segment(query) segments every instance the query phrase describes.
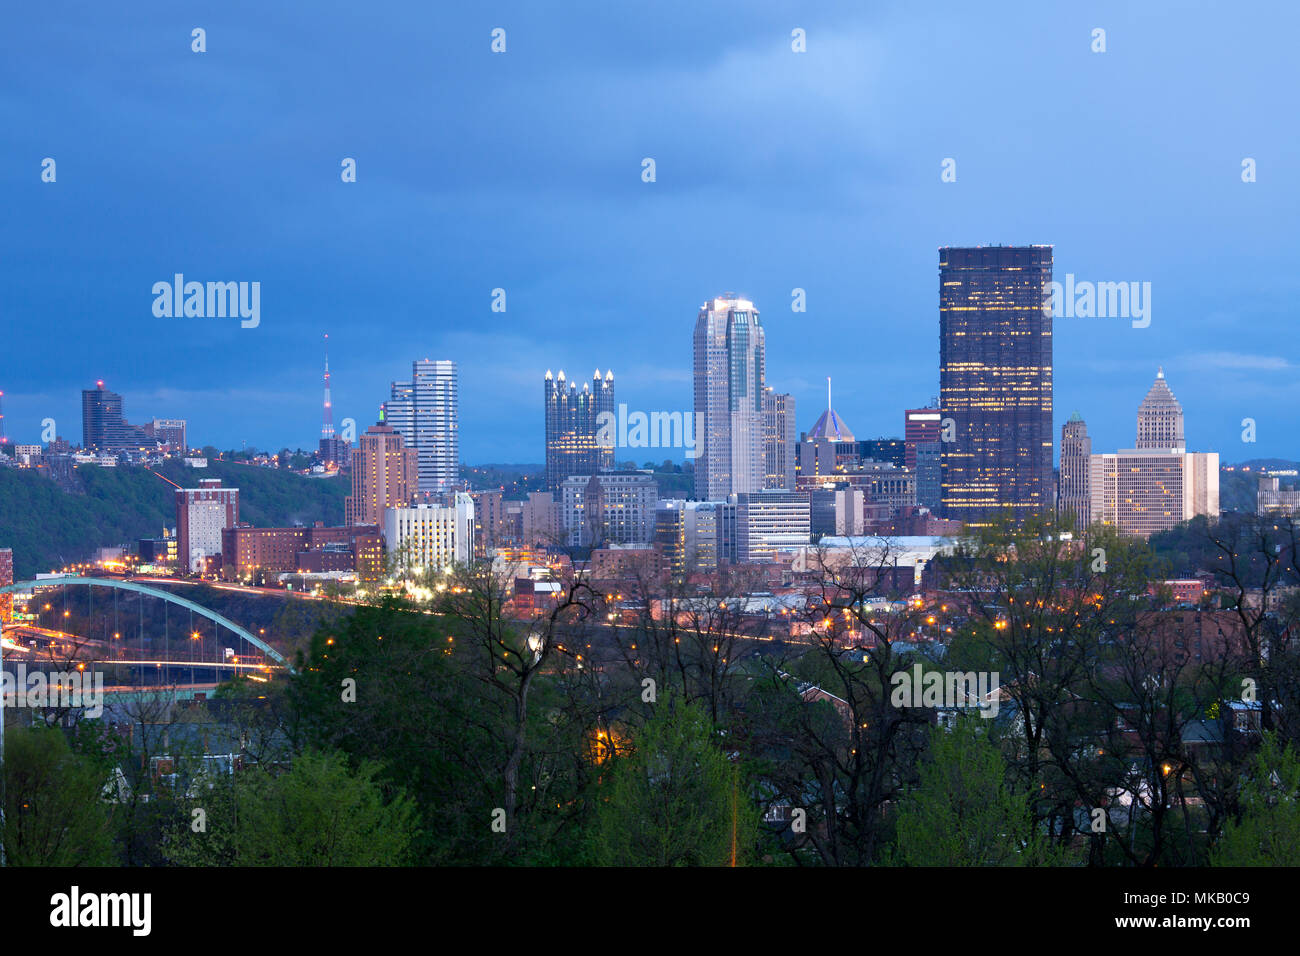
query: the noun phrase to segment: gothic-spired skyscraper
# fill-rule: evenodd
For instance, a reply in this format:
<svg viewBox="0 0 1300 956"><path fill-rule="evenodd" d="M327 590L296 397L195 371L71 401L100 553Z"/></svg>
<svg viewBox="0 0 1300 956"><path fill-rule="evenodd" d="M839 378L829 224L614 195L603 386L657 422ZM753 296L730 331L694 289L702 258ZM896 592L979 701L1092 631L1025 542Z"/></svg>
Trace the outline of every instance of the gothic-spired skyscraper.
<svg viewBox="0 0 1300 956"><path fill-rule="evenodd" d="M1137 448L1090 455L1090 520L1142 537L1171 528L1198 515L1219 516L1219 461L1217 453L1187 453L1185 445L1183 411L1164 379L1162 368L1139 408L1137 419Z"/></svg>
<svg viewBox="0 0 1300 956"><path fill-rule="evenodd" d="M1092 443L1087 431L1086 423L1076 411L1062 429L1059 482L1057 509L1062 516L1073 513L1077 529L1086 528L1090 522L1090 493L1089 474Z"/></svg>
<svg viewBox="0 0 1300 956"><path fill-rule="evenodd" d="M613 470L615 451L613 443L602 447L598 442L602 413L615 416L613 371L607 371L603 379L598 368L591 381L579 390L576 381L566 383L565 374L561 369L557 380L547 370L544 381L546 456L546 490L558 492L566 478L577 475L588 476ZM616 434L617 428L607 428L607 432Z"/></svg>
<svg viewBox="0 0 1300 956"><path fill-rule="evenodd" d="M1161 366L1153 384L1139 407L1137 421L1136 449L1170 449L1185 450L1184 416L1182 408L1167 383Z"/></svg>
<svg viewBox="0 0 1300 956"><path fill-rule="evenodd" d="M458 403L458 371L453 360L415 360L411 382L392 382L391 399L383 405L385 422L402 436L407 446L416 449L418 463L418 491L422 493L445 493L457 487L459 482Z"/></svg>
<svg viewBox="0 0 1300 956"><path fill-rule="evenodd" d="M695 460L695 494L698 499L718 501L733 493L757 492L764 488L765 474L763 397L765 384L765 341L758 311L750 301L729 293L705 303L700 309L693 337L694 367L694 407L698 422L702 422L702 432L695 439L703 444Z"/></svg>
<svg viewBox="0 0 1300 956"><path fill-rule="evenodd" d="M1052 248L1048 246L1008 247L940 248L940 385L942 465L942 504L944 516L977 525L987 524L1000 509L1010 508L1017 523L1033 513L1049 509L1052 502L1052 319L1051 306Z"/></svg>

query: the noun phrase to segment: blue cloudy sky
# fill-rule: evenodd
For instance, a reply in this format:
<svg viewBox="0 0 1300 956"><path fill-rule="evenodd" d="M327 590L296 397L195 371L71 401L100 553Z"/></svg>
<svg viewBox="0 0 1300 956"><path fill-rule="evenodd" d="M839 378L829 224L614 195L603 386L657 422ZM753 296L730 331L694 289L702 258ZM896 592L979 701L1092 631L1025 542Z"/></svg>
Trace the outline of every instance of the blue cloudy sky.
<svg viewBox="0 0 1300 956"><path fill-rule="evenodd" d="M767 329L768 383L798 397L800 430L811 427L833 375L837 411L861 438L901 432L902 409L937 394L938 246L1053 243L1057 277L1152 283L1152 324L1137 330L1125 319L1058 319L1055 338L1057 428L1077 408L1089 422L1096 451L1132 446L1134 411L1160 364L1187 412L1189 445L1235 459L1296 455L1300 410L1295 325L1300 157L1295 106L1300 5L1169 2L654 2L137 2L113 5L53 2L11 9L0 37L0 311L7 348L0 379L10 440L36 441L45 417L79 440L79 390L99 378L124 395L128 418L187 417L195 443L312 446L319 435L321 334L329 331L337 415L366 423L414 358L452 358L461 365L462 458L468 462L542 460L541 376L548 367L586 376L613 366L620 399L635 409L690 409L691 326L704 299L731 289L756 301ZM233 319L155 318L151 286L179 271L191 279L260 281L261 326L246 330ZM357 159L358 182L340 182L342 158ZM207 53L191 53L192 28L206 29ZM57 160L57 182L41 183L42 158ZM490 311L494 287L507 289L507 312ZM1245 417L1257 420L1257 444L1240 441ZM807 313L790 311L794 287L806 289ZM641 182L642 158L655 158L657 182ZM791 52L792 29L806 30L807 53ZM957 182L941 183L941 162L956 159ZM1241 182L1244 157L1256 160L1258 182ZM506 53L490 51L494 27L506 29ZM1106 29L1106 53L1091 52L1095 27Z"/></svg>

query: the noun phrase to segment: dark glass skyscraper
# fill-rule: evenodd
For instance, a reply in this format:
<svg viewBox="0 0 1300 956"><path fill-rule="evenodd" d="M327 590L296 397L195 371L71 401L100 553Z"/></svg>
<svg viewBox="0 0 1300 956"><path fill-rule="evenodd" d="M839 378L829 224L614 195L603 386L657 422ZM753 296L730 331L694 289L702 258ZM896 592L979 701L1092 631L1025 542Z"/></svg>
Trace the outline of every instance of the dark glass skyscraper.
<svg viewBox="0 0 1300 956"><path fill-rule="evenodd" d="M940 383L942 470L942 509L945 517L977 525L987 524L1000 509L1010 508L1017 523L1036 512L1050 510L1053 498L1052 412L1053 408L1051 283L1052 277L1052 246L940 248Z"/></svg>
<svg viewBox="0 0 1300 956"><path fill-rule="evenodd" d="M548 369L544 382L546 453L546 489L558 493L565 478L577 475L591 475L612 470L614 465L614 445L599 446L597 439L601 424L601 414L615 415L613 373L608 370L603 380L598 369L590 382L579 390L576 381L567 383L562 369L557 381ZM606 430L612 435L617 434L615 427Z"/></svg>

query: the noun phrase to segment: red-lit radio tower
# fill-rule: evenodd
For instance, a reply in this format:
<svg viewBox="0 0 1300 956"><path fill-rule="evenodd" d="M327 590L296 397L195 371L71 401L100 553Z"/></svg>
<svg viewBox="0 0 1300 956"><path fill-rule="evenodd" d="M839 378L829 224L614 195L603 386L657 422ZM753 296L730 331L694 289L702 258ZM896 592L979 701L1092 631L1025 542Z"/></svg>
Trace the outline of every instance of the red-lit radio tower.
<svg viewBox="0 0 1300 956"><path fill-rule="evenodd" d="M0 391L0 444L7 444L7 438L4 427L3 402L3 391Z"/></svg>
<svg viewBox="0 0 1300 956"><path fill-rule="evenodd" d="M324 379L324 399L323 412L322 439L328 440L333 439L335 434L334 429L330 385L330 374L328 364L328 333L324 336L326 344Z"/></svg>

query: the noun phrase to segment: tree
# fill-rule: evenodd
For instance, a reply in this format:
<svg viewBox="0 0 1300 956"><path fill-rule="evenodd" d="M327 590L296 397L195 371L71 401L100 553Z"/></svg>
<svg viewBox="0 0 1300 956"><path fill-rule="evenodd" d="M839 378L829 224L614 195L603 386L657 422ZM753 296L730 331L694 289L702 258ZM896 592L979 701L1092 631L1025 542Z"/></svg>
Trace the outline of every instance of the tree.
<svg viewBox="0 0 1300 956"><path fill-rule="evenodd" d="M1211 864L1217 866L1300 866L1300 755L1275 734L1265 734L1248 778L1242 787L1240 799L1241 820L1228 822L1211 855Z"/></svg>
<svg viewBox="0 0 1300 956"><path fill-rule="evenodd" d="M9 866L105 866L113 863L109 810L103 799L106 780L94 761L73 753L62 731L56 728L32 727L11 729L6 737L4 847Z"/></svg>
<svg viewBox="0 0 1300 956"><path fill-rule="evenodd" d="M591 860L597 865L696 866L719 866L746 862L756 839L757 823L751 800L741 782L739 769L718 746L716 731L703 708L672 695L661 699L653 717L636 733L631 754L612 757L613 770L598 790L589 842Z"/></svg>
<svg viewBox="0 0 1300 956"><path fill-rule="evenodd" d="M951 731L936 726L931 733L928 759L921 765L919 785L904 797L897 811L895 861L907 866L1020 866L1053 865L1064 862L1062 853L1051 846L1045 832L1034 823L1030 793L1013 788L1008 781L1007 764L997 746L975 716L960 718Z"/></svg>
<svg viewBox="0 0 1300 956"><path fill-rule="evenodd" d="M243 771L206 789L200 786L186 820L170 834L168 854L172 862L188 865L277 866L388 866L404 864L415 826L414 804L400 792L385 803L381 786L375 779L379 767L366 761L355 771L350 770L344 754L309 751L296 758L290 771L278 775L259 768ZM203 824L197 831L195 821L201 819Z"/></svg>

